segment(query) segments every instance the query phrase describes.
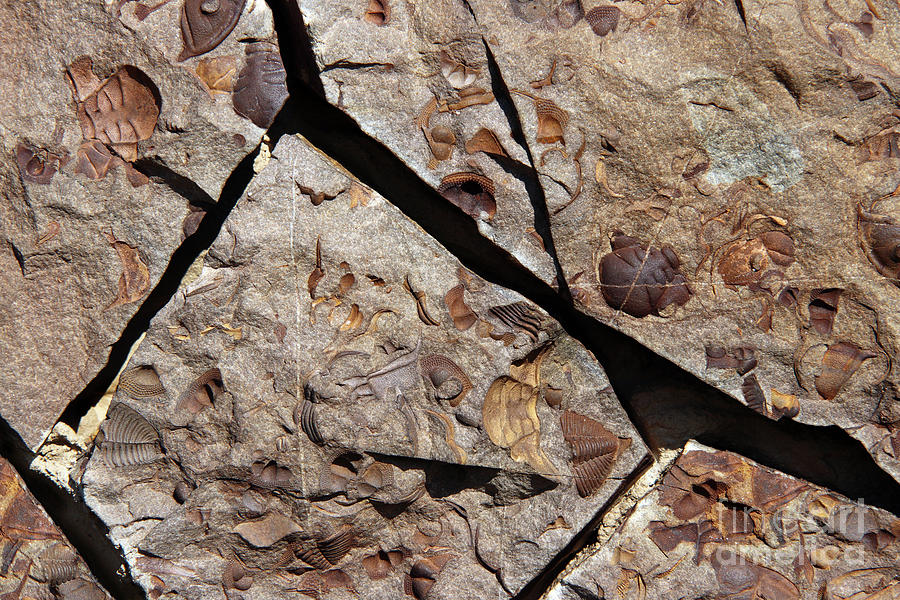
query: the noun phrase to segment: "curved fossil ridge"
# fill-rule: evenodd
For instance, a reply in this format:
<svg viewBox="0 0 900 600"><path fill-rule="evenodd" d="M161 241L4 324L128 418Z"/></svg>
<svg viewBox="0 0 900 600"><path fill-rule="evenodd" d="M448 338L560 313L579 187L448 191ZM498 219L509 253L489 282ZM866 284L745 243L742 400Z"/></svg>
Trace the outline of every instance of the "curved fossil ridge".
<svg viewBox="0 0 900 600"><path fill-rule="evenodd" d="M247 0L186 0L182 6L180 26L184 47L177 59L180 62L192 57L208 52L220 44L231 32L237 24L245 6Z"/></svg>
<svg viewBox="0 0 900 600"><path fill-rule="evenodd" d="M157 397L164 394L165 390L155 370L149 366L139 366L123 372L119 379L118 389L133 398L137 399Z"/></svg>
<svg viewBox="0 0 900 600"><path fill-rule="evenodd" d="M251 120L257 127L268 128L287 99L286 74L280 53L273 44L266 42L254 42L247 45L245 50L246 63L241 70L235 83L232 98L233 107L236 113Z"/></svg>
<svg viewBox="0 0 900 600"><path fill-rule="evenodd" d="M478 320L477 316L465 302L464 297L465 288L462 283L448 290L444 297L444 302L447 308L457 330L465 331L472 327Z"/></svg>
<svg viewBox="0 0 900 600"><path fill-rule="evenodd" d="M424 378L434 386L436 395L441 398L447 397L452 408L458 406L473 387L471 381L462 369L453 360L441 355L428 355L419 362ZM452 394L446 396L440 392L447 389L446 384L454 379L460 383L459 388L452 388Z"/></svg>
<svg viewBox="0 0 900 600"><path fill-rule="evenodd" d="M344 525L337 531L327 537L300 542L295 551L296 556L318 570L327 570L338 564L351 548L355 538L352 527L348 525Z"/></svg>
<svg viewBox="0 0 900 600"><path fill-rule="evenodd" d="M192 413L196 413L207 407L212 407L214 402L224 390L224 384L221 372L218 368L210 368L194 380L178 401L176 405L176 410L186 409Z"/></svg>
<svg viewBox="0 0 900 600"><path fill-rule="evenodd" d="M489 314L497 318L506 325L513 329L517 329L522 331L536 342L541 328L541 320L540 315L532 306L525 302L520 301L511 304L491 307L489 310Z"/></svg>
<svg viewBox="0 0 900 600"><path fill-rule="evenodd" d="M149 138L154 130L159 114L159 108L156 95L149 77L135 67L127 65L120 68L97 89L78 105L77 113L85 139L95 139L120 149L121 145L132 144ZM128 160L133 157L122 156Z"/></svg>
<svg viewBox="0 0 900 600"><path fill-rule="evenodd" d="M473 218L478 219L483 212L488 215L488 220L492 219L496 213L497 207L494 195L495 191L494 182L489 178L472 172L457 172L443 177L437 191L445 198Z"/></svg>
<svg viewBox="0 0 900 600"><path fill-rule="evenodd" d="M145 418L125 404L118 403L111 407L103 427L102 436L98 436L98 440L101 459L107 464L114 466L128 466L152 463L164 457L157 432Z"/></svg>
<svg viewBox="0 0 900 600"><path fill-rule="evenodd" d="M599 489L608 477L621 450L630 443L630 439L623 443L617 436L608 430L598 421L567 409L561 417L560 421L564 439L573 447L573 465L574 479L578 493L583 497L589 496Z"/></svg>
<svg viewBox="0 0 900 600"><path fill-rule="evenodd" d="M501 376L492 383L486 395L482 409L484 427L491 441L498 446L509 449L511 458L518 462L526 462L540 474L556 474L556 469L540 448L540 422L536 410L536 403L539 396L540 377L539 373L541 361L552 345L548 344L537 349L520 361L510 365L510 376Z"/></svg>

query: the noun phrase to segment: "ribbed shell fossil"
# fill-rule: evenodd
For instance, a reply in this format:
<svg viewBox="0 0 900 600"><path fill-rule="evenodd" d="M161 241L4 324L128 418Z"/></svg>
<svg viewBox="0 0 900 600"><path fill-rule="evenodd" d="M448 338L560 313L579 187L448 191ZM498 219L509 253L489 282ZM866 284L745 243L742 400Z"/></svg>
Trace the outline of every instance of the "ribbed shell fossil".
<svg viewBox="0 0 900 600"><path fill-rule="evenodd" d="M322 539L310 540L301 543L300 547L295 552L299 558L319 570L326 570L338 564L351 548L354 540L353 528L348 525L344 525L336 532Z"/></svg>
<svg viewBox="0 0 900 600"><path fill-rule="evenodd" d="M867 211L858 206L858 230L862 246L869 260L879 273L891 280L896 285L900 288L900 226L893 217Z"/></svg>
<svg viewBox="0 0 900 600"><path fill-rule="evenodd" d="M102 439L98 436L101 459L107 464L114 466L130 466L151 463L163 458L157 431L146 419L137 412L126 405L120 403L114 405L109 409L102 433Z"/></svg>
<svg viewBox="0 0 900 600"><path fill-rule="evenodd" d="M409 574L404 578L404 590L406 594L414 597L418 600L424 600L433 586L438 576L446 563L452 557L447 554L443 554L424 558L416 562L412 567Z"/></svg>
<svg viewBox="0 0 900 600"><path fill-rule="evenodd" d="M119 378L118 390L123 392L131 397L136 399L153 398L164 394L165 390L161 383L160 379L153 367L149 366L140 366L124 371Z"/></svg>
<svg viewBox="0 0 900 600"><path fill-rule="evenodd" d="M477 321L478 317L464 301L464 294L465 288L462 283L448 290L444 297L444 302L447 308L457 330L465 331L472 327Z"/></svg>
<svg viewBox="0 0 900 600"><path fill-rule="evenodd" d="M671 304L683 305L690 299L691 293L684 277L678 270L680 261L672 249L665 247L661 249L652 248L648 251L647 247L635 238L615 231L612 243L612 251L603 257L599 266L598 280L605 301L613 308L639 318L652 314L658 315L660 310Z"/></svg>
<svg viewBox="0 0 900 600"><path fill-rule="evenodd" d="M227 37L237 24L242 13L246 0L185 0L181 12L181 32L184 48L177 58L178 62L205 53L215 48Z"/></svg>
<svg viewBox="0 0 900 600"><path fill-rule="evenodd" d="M42 580L54 586L73 579L77 576L78 568L74 551L66 545L61 543L57 543L47 548L41 555L38 561L41 573Z"/></svg>
<svg viewBox="0 0 900 600"><path fill-rule="evenodd" d="M619 8L614 6L598 6L588 11L585 15L585 19L589 24L595 34L602 37L614 31L617 27L621 12Z"/></svg>
<svg viewBox="0 0 900 600"><path fill-rule="evenodd" d="M833 328L834 320L837 314L840 297L844 290L837 288L830 288L826 289L817 289L812 291L808 308L811 327L817 332L824 335L830 334Z"/></svg>
<svg viewBox="0 0 900 600"><path fill-rule="evenodd" d="M537 341L539 333L541 329L541 316L532 306L525 302L521 301L510 304L491 307L488 313L497 318L510 328L522 331L533 341Z"/></svg>
<svg viewBox="0 0 900 600"><path fill-rule="evenodd" d="M429 355L421 359L420 364L423 377L435 388L435 396L440 399L448 399L452 407L458 406L473 387L471 382L463 370L453 360L441 355ZM456 380L457 384L452 386L452 380Z"/></svg>
<svg viewBox="0 0 900 600"><path fill-rule="evenodd" d="M482 213L486 213L488 220L493 219L497 208L494 196L495 189L493 181L487 177L475 173L465 172L456 172L443 178L438 188L438 192L446 199L472 217L478 220Z"/></svg>
<svg viewBox="0 0 900 600"><path fill-rule="evenodd" d="M75 165L75 173L83 174L92 180L96 180L103 179L110 169L111 169L121 162L120 158L114 156L106 146L97 140L90 140L83 143L76 152Z"/></svg>
<svg viewBox="0 0 900 600"><path fill-rule="evenodd" d="M486 128L481 128L466 142L465 147L467 154L473 154L479 152L483 152L503 156L508 156L508 155L494 132Z"/></svg>
<svg viewBox="0 0 900 600"><path fill-rule="evenodd" d="M246 591L252 586L253 580L253 576L251 572L239 562L231 560L226 565L223 575L223 584L226 589L236 589L242 591Z"/></svg>
<svg viewBox="0 0 900 600"><path fill-rule="evenodd" d="M620 450L621 443L618 437L608 430L600 422L567 409L560 418L560 422L564 438L573 448L573 471L576 488L580 496L585 497L589 496L599 489L609 475Z"/></svg>
<svg viewBox="0 0 900 600"><path fill-rule="evenodd" d="M313 444L321 445L325 442L319 431L316 420L316 403L318 400L318 393L313 389L311 385L307 384L304 387L304 398L295 411L294 418L295 424L298 424Z"/></svg>
<svg viewBox="0 0 900 600"><path fill-rule="evenodd" d="M215 401L224 389L224 385L221 372L218 368L213 368L208 370L194 380L178 401L176 405L176 410L185 409L192 413L196 413L204 408L213 407Z"/></svg>
<svg viewBox="0 0 900 600"><path fill-rule="evenodd" d="M265 462L259 461L251 464L251 474L249 480L251 484L261 488L270 489L284 486L290 483L292 477L292 473L288 468L280 466L274 461Z"/></svg>
<svg viewBox="0 0 900 600"><path fill-rule="evenodd" d="M836 397L840 390L865 360L877 357L878 355L861 349L853 343L841 342L829 345L822 359L821 373L815 377L815 387L819 394L826 400L832 400Z"/></svg>
<svg viewBox="0 0 900 600"><path fill-rule="evenodd" d="M741 387L742 394L748 407L765 416L769 414L767 409L766 400L764 393L758 382L757 378L755 374L751 374L744 378Z"/></svg>
<svg viewBox="0 0 900 600"><path fill-rule="evenodd" d="M238 76L232 97L234 110L241 116L250 119L257 127L268 128L287 99L286 73L279 52L273 44L266 42L252 42L245 47L246 61Z"/></svg>

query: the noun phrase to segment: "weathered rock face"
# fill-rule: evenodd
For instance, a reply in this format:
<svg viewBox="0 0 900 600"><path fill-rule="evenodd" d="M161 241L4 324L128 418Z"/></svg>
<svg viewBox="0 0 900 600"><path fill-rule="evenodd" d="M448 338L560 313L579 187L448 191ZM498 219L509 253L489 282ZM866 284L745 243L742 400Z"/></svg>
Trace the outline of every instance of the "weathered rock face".
<svg viewBox="0 0 900 600"><path fill-rule="evenodd" d="M630 597L675 598L713 596L809 599L886 598L894 596L900 588L900 570L898 566L900 519L882 510L857 503L832 492L768 469L733 453L723 452L691 442L608 540L585 554L545 597L551 599Z"/></svg>
<svg viewBox="0 0 900 600"><path fill-rule="evenodd" d="M82 598L93 600L101 600L111 598L95 581L84 562L27 489L11 465L5 459L0 459L0 526L3 532L2 549L2 568L0 572L0 592L6 598L43 598L47 597Z"/></svg>
<svg viewBox="0 0 900 600"><path fill-rule="evenodd" d="M535 218L526 183L533 174L527 153L512 137L510 122L495 95L493 76L489 71L485 45L465 4L451 0L414 4L385 2L340 2L303 3L302 10L328 100L354 118L363 130L381 141L421 177L448 199L478 220L481 232L549 283L556 275L553 264L535 230ZM491 201L473 203L470 197L488 191ZM476 177L486 179L488 186L471 182Z"/></svg>
<svg viewBox="0 0 900 600"><path fill-rule="evenodd" d="M579 308L622 331L756 409L778 417L790 403L793 417L812 425L838 424L864 443L883 467L900 478L897 425L898 380L890 365L898 350L897 244L900 198L891 195L897 185L896 116L898 6L796 2L779 7L743 2L743 14L732 4L702 2L666 3L495 2L476 0L468 3L515 102L545 190L558 257ZM755 351L757 366L751 381L722 364L722 355ZM636 240L632 250L616 249L619 233Z"/></svg>
<svg viewBox="0 0 900 600"><path fill-rule="evenodd" d="M390 204L352 179L299 137L285 137L239 203L205 258L203 270L159 313L120 381L118 393L83 479L85 496L122 546L142 584L165 597L206 598L246 577L253 597L281 597L287 589L315 590L346 586L367 598L401 597L405 578L418 597L447 598L520 590L583 527L648 454L590 354L541 311L520 296L471 274ZM317 203L299 189L310 188L333 199Z"/></svg>
<svg viewBox="0 0 900 600"><path fill-rule="evenodd" d="M234 58L234 80L240 82L245 50L233 35L203 56L178 65L179 6L167 5L137 23L131 11L136 3L126 6L121 21L97 3L48 2L44 3L8 3L1 8L0 76L7 85L0 107L3 146L2 177L3 303L0 314L1 359L5 367L0 372L0 412L32 448L38 445L68 403L93 377L148 290L155 285L182 238L182 221L200 207L187 204L205 201L195 193L185 200L156 177L150 182L141 171L156 175L167 169L191 180L211 197L217 198L228 175L260 138L263 130L234 112L223 68L201 80L191 74L214 57ZM271 14L258 2L241 17L235 35L272 39ZM202 80L221 92L218 96L205 89ZM266 83L269 97L275 84Z"/></svg>

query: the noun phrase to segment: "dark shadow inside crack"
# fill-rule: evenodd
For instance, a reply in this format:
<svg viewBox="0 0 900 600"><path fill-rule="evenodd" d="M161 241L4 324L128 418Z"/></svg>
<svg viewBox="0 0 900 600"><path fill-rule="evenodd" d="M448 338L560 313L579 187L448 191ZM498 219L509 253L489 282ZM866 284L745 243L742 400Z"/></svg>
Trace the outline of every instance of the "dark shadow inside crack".
<svg viewBox="0 0 900 600"><path fill-rule="evenodd" d="M146 598L143 589L131 578L128 566L119 548L107 537L108 529L101 519L96 516L80 498L74 497L41 473L30 469L30 465L35 456L20 437L4 419L0 418L0 455L10 463L24 482L26 487L81 556L96 579L116 600L137 600Z"/></svg>

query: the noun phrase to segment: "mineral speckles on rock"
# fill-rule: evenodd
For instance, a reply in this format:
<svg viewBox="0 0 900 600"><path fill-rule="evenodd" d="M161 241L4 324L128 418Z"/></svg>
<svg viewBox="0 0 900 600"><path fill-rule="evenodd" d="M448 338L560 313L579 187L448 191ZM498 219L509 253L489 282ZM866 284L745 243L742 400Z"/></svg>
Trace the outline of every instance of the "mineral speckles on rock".
<svg viewBox="0 0 900 600"><path fill-rule="evenodd" d="M289 588L325 590L339 584L366 598L400 597L408 589L432 599L520 590L592 517L646 456L646 450L607 387L605 376L587 352L544 313L514 293L473 276L380 196L372 195L366 206L352 203L355 183L301 139L284 136L204 259L208 270L242 274L172 301L155 318L149 334L132 359L133 369L152 367L165 394L136 396L134 381L151 379L145 370L129 371L104 430L109 433L89 462L83 478L85 497L110 526L113 539L124 547L134 572L145 587L183 596L192 585L213 593L234 559L252 574L251 591L264 596ZM571 474L573 433L562 427L565 410L574 411L616 435L616 451L579 455L575 463L603 462L603 477L591 475L587 498ZM298 183L335 191L333 200L315 206L298 190ZM278 227L261 226L263 215L281 215ZM218 575L194 581L186 567ZM552 405L542 400L545 386L557 391ZM193 410L178 397L203 397ZM509 390L494 392L499 375ZM546 527L561 518L569 527ZM358 326L343 326L355 313ZM271 332L282 323L281 341Z"/></svg>

